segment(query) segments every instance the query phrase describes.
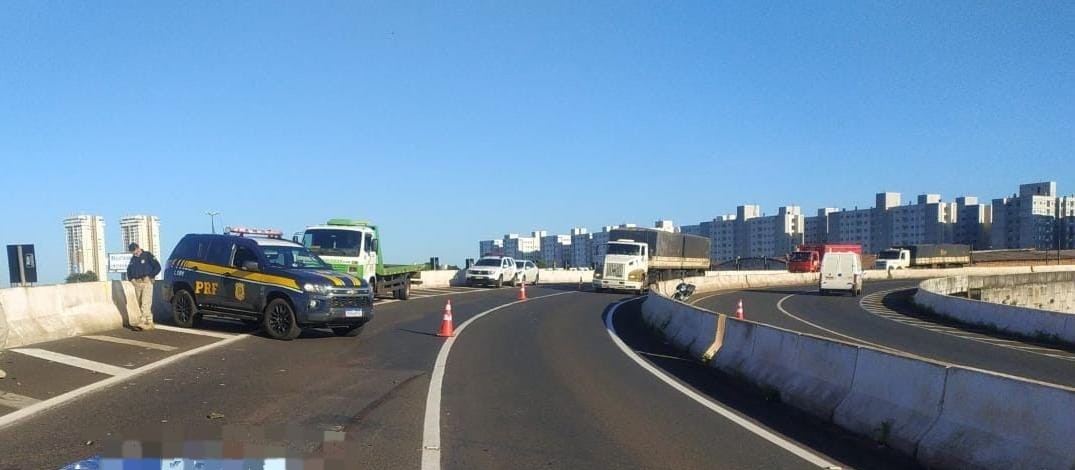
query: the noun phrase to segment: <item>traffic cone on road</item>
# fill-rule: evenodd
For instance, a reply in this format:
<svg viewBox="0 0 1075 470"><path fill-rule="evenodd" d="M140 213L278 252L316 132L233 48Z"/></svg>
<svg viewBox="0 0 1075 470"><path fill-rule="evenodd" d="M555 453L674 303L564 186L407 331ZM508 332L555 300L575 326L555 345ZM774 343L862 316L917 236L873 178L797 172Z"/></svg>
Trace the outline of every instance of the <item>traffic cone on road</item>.
<svg viewBox="0 0 1075 470"><path fill-rule="evenodd" d="M445 307L441 328L437 335L440 337L450 337L454 336L454 327L452 315L452 309L450 299L448 300Z"/></svg>
<svg viewBox="0 0 1075 470"><path fill-rule="evenodd" d="M745 319L744 312L743 303L741 299L739 299L736 310L736 318L739 319Z"/></svg>
<svg viewBox="0 0 1075 470"><path fill-rule="evenodd" d="M526 285L525 281L523 281L520 288L518 300L520 301L527 300L526 293Z"/></svg>

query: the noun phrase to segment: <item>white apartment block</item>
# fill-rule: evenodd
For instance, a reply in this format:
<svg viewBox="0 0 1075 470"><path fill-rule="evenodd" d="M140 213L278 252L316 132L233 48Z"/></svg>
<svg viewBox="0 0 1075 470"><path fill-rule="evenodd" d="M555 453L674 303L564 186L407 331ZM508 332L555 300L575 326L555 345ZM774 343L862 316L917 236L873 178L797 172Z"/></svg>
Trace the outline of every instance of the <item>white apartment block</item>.
<svg viewBox="0 0 1075 470"><path fill-rule="evenodd" d="M719 264L736 258L736 215L724 215L714 218L711 222L703 223L703 233L705 232L704 225L709 224L709 234L711 241L711 262Z"/></svg>
<svg viewBox="0 0 1075 470"><path fill-rule="evenodd" d="M592 234L590 234L586 228L573 228L571 231L571 251L572 253L571 266L576 267L588 267L592 265L593 258L591 252Z"/></svg>
<svg viewBox="0 0 1075 470"><path fill-rule="evenodd" d="M508 234L503 237L503 247L504 255L519 260L527 260L536 261L541 259L541 237L545 236L548 232L540 231L535 231L531 236L527 237L516 234Z"/></svg>
<svg viewBox="0 0 1075 470"><path fill-rule="evenodd" d="M992 207L993 215L993 223L991 229L991 243L993 249L1010 248L1033 248L1045 250L1056 248L1056 237L1062 229L1057 217L1064 214L1069 198L1057 197L1056 182L1042 182L1019 185L1019 194L1008 198L994 199Z"/></svg>
<svg viewBox="0 0 1075 470"><path fill-rule="evenodd" d="M840 211L836 208L823 208L817 210L817 215L804 218L804 243L813 245L826 243L828 241L830 214Z"/></svg>
<svg viewBox="0 0 1075 470"><path fill-rule="evenodd" d="M503 253L504 249L504 242L500 238L495 240L485 240L479 241L479 257L489 255L498 255Z"/></svg>
<svg viewBox="0 0 1075 470"><path fill-rule="evenodd" d="M565 252L570 252L572 235L546 235L541 238L541 258L546 267L565 267Z"/></svg>
<svg viewBox="0 0 1075 470"><path fill-rule="evenodd" d="M103 216L79 215L64 219L63 223L65 231L68 270L69 274L81 273L92 271L98 275L98 279L105 280L107 276L108 257L105 247L105 223Z"/></svg>
<svg viewBox="0 0 1075 470"><path fill-rule="evenodd" d="M845 243L862 245L864 252L876 252L871 242L873 230L874 214L874 209L857 209L850 210L842 210L829 215L829 230L827 243Z"/></svg>
<svg viewBox="0 0 1075 470"><path fill-rule="evenodd" d="M957 207L955 203L945 203L941 201L940 195L934 194L918 195L917 204L894 207L888 210L887 214L890 225L889 233L889 245L898 246L920 244L930 244L951 243L953 239Z"/></svg>
<svg viewBox="0 0 1075 470"><path fill-rule="evenodd" d="M984 250L990 247L989 235L992 222L992 207L987 204L980 204L977 197L965 196L956 199L957 212L953 236L954 243L970 245L975 250Z"/></svg>

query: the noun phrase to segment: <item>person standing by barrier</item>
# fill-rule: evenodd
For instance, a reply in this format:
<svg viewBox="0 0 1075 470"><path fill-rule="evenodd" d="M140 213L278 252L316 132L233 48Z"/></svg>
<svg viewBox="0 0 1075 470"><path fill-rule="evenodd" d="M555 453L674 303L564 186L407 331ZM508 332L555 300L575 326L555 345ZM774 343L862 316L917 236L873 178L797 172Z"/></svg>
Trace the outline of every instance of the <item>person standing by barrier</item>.
<svg viewBox="0 0 1075 470"><path fill-rule="evenodd" d="M154 278L161 272L161 266L154 256L150 253L141 249L137 243L130 243L129 250L132 255L130 262L127 268L127 277L134 285L139 311L139 318L136 324L133 315L129 315L131 329L135 331L151 330L154 328L152 311L153 295L153 286Z"/></svg>

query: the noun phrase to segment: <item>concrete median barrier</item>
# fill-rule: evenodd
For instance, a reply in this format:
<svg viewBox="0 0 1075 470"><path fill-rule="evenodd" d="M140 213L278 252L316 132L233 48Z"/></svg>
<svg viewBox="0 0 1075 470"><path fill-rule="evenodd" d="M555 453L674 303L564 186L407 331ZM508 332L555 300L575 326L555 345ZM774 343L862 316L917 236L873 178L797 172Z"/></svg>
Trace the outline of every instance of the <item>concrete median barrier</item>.
<svg viewBox="0 0 1075 470"><path fill-rule="evenodd" d="M111 283L106 282L85 283L21 288L0 289L0 308L4 313L4 341L0 347L10 348L117 328L123 326L123 319L113 300Z"/></svg>
<svg viewBox="0 0 1075 470"><path fill-rule="evenodd" d="M921 440L918 447L918 460L933 468L961 468L1012 469L1021 468L1071 470L1075 465L1075 389L1027 381L984 372L952 367L947 372L942 410L937 421Z"/></svg>
<svg viewBox="0 0 1075 470"><path fill-rule="evenodd" d="M930 468L1008 469L1012 468L1075 469L1075 414L1075 389L1036 382L934 362L916 357L799 333L758 323L727 318L718 338L714 338L718 315L651 292L642 306L643 320L692 358L699 359L710 349L707 365L750 384L800 410L829 421L853 433L876 440L915 459ZM794 282L802 280L783 276L781 281Z"/></svg>
<svg viewBox="0 0 1075 470"><path fill-rule="evenodd" d="M918 442L940 414L944 391L947 368L942 365L865 348L859 348L853 383L849 393L836 409L833 418L833 422L846 429L872 438L909 455L914 455Z"/></svg>

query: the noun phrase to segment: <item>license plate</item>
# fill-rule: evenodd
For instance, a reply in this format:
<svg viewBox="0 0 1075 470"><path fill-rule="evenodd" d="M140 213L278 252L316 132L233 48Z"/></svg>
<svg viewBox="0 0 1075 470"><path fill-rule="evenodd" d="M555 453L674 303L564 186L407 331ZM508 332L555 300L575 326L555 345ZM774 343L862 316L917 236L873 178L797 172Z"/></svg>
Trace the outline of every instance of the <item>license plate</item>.
<svg viewBox="0 0 1075 470"><path fill-rule="evenodd" d="M349 309L345 310L345 317L362 317L364 313L362 309Z"/></svg>

